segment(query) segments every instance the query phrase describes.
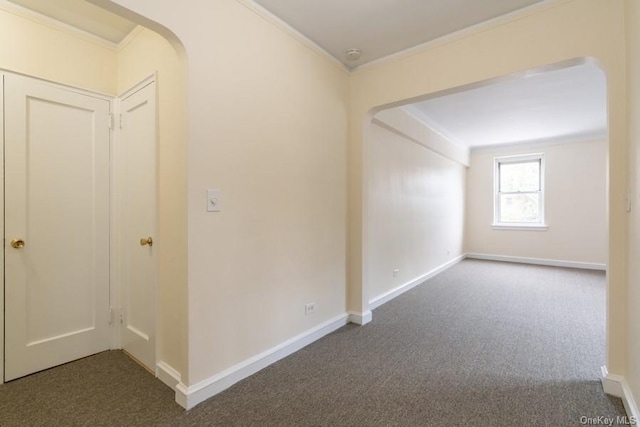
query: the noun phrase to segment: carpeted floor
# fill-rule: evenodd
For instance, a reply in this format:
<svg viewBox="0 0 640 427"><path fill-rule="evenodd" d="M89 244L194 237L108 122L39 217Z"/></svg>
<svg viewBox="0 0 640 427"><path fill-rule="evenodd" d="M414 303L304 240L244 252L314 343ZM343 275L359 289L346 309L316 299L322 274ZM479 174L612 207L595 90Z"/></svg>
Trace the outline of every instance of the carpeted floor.
<svg viewBox="0 0 640 427"><path fill-rule="evenodd" d="M621 400L604 395L599 379L599 369L604 363L605 276L600 272L467 260L374 311L373 322L365 327L347 326L262 371L185 413L174 401L174 393L119 351L106 352L0 386L0 426L431 426L581 426L590 418L625 416Z"/></svg>

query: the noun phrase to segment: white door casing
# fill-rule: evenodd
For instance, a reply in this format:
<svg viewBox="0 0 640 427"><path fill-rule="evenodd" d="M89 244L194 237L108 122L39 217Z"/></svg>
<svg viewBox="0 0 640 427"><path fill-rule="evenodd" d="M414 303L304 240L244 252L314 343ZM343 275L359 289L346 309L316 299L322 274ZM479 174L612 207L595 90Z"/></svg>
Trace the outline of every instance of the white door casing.
<svg viewBox="0 0 640 427"><path fill-rule="evenodd" d="M0 72L0 145L4 148L4 74ZM4 326L5 322L4 313L0 317L0 384L4 383ZM4 201L4 149L0 150L0 179L2 179L2 185L0 185L0 201ZM0 234L4 239L4 209L0 209ZM0 277L4 277L4 250L0 254ZM0 291L0 307L5 307L4 300L4 286L1 293Z"/></svg>
<svg viewBox="0 0 640 427"><path fill-rule="evenodd" d="M156 338L155 323L156 255L159 243L156 237L156 87L154 78L143 82L120 99L121 123L121 132L120 139L123 167L121 214L122 231L120 244L123 264L121 296L122 311L120 336L122 348L155 374L156 358Z"/></svg>
<svg viewBox="0 0 640 427"><path fill-rule="evenodd" d="M5 381L108 349L110 345L109 322L110 167L109 100L84 94L34 79L8 74L5 78L5 269ZM24 248L14 248L11 241L24 240Z"/></svg>

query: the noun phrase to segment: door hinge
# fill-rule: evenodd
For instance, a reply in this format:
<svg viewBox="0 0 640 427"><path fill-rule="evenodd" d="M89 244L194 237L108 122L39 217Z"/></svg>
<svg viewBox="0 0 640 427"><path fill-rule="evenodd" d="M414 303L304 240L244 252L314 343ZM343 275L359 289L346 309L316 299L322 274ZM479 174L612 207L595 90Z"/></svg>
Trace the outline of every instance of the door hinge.
<svg viewBox="0 0 640 427"><path fill-rule="evenodd" d="M115 320L115 313L113 308L110 308L109 311L109 322L108 320L109 326L113 324ZM118 309L119 317L119 323L124 323L124 312L123 308L119 308L121 309Z"/></svg>
<svg viewBox="0 0 640 427"><path fill-rule="evenodd" d="M113 130L118 129L116 128L123 129L124 127L124 115L120 114L115 114L111 113L110 115L109 113L109 129Z"/></svg>

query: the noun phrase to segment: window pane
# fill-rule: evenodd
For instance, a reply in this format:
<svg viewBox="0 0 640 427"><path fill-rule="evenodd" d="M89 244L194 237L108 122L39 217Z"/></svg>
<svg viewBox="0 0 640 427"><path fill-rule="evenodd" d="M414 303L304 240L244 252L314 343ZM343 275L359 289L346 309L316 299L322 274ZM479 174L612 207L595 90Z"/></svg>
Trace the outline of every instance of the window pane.
<svg viewBox="0 0 640 427"><path fill-rule="evenodd" d="M539 194L500 194L500 222L506 222L527 223L540 222L539 211Z"/></svg>
<svg viewBox="0 0 640 427"><path fill-rule="evenodd" d="M534 161L522 163L500 163L500 192L540 191L540 161Z"/></svg>

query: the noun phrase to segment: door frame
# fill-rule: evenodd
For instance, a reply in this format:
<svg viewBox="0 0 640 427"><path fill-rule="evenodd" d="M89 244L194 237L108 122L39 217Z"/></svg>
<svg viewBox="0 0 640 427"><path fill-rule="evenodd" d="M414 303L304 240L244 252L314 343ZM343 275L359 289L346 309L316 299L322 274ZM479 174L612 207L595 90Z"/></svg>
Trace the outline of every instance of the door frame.
<svg viewBox="0 0 640 427"><path fill-rule="evenodd" d="M116 105L116 97L108 94L76 87L0 68L0 204L0 235L3 241L3 246L0 252L0 275L2 279L0 297L0 384L4 384L5 350L4 330L5 326L5 303L4 299L5 289L4 273L5 261L5 252L4 208L5 198L4 189L5 185L4 162L4 149L5 145L4 130L4 78L7 74L37 81L54 87L108 101L112 118L109 122L113 124L113 118ZM111 327L114 323L113 308L114 301L112 297L114 291L119 285L113 273L113 266L118 262L113 253L115 232L113 217L114 193L118 190L114 186L114 179L118 170L114 161L115 128L112 124L110 132L110 164L109 168L110 176L110 223L109 238L110 250L109 283L110 289L109 308L111 312ZM118 348L118 343L112 333L109 345L110 349Z"/></svg>
<svg viewBox="0 0 640 427"><path fill-rule="evenodd" d="M5 363L4 350L5 343L4 334L5 307L4 298L5 291L4 278L4 267L5 263L4 248L5 235L4 228L4 176L4 104L4 78L7 73L0 69L0 159L0 200L2 203L2 209L0 209L0 235L2 238L3 246L0 252L0 274L2 278L2 292L0 292L0 305L2 312L0 319L0 384L4 384L4 367Z"/></svg>
<svg viewBox="0 0 640 427"><path fill-rule="evenodd" d="M126 161L121 128L121 100L126 98L147 86L155 83L155 109L154 113L155 129L156 166L155 173L156 212L157 212L158 178L158 112L157 103L158 97L157 72L154 72L130 87L113 99L114 114L111 157L112 165L112 215L111 276L112 282L110 298L112 309L112 334L113 348L122 349L122 313L125 307L122 292L124 284L124 253L119 251L124 241L124 227L120 227L124 213L125 178L124 173L118 173L126 165ZM154 281L153 294L150 299L153 311L154 342L154 358L153 375L158 376L158 365L160 350L158 331L158 285L159 270L158 255L154 267ZM162 241L158 233L158 223L156 213L154 245L159 252L162 247Z"/></svg>

